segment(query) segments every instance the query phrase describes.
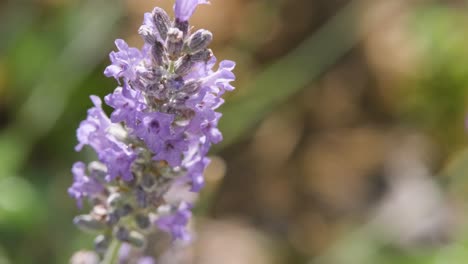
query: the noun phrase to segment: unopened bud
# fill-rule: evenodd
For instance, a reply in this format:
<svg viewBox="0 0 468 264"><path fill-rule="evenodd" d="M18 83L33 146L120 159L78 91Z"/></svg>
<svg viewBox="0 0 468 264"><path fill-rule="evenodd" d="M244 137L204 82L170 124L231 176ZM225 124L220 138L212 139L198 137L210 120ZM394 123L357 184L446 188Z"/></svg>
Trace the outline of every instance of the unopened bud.
<svg viewBox="0 0 468 264"><path fill-rule="evenodd" d="M184 36L187 35L189 26L189 22L187 21L182 21L178 19L176 19L175 22L175 27L182 31Z"/></svg>
<svg viewBox="0 0 468 264"><path fill-rule="evenodd" d="M101 219L107 215L108 211L105 205L102 204L102 201L98 202L100 203L94 205L90 214L91 215L98 219Z"/></svg>
<svg viewBox="0 0 468 264"><path fill-rule="evenodd" d="M175 105L183 105L190 97L190 95L186 93L182 92L178 92L171 100L171 104L172 103Z"/></svg>
<svg viewBox="0 0 468 264"><path fill-rule="evenodd" d="M105 178L108 173L108 171L106 165L97 161L93 161L88 164L88 170L90 174L91 177L97 179L101 180L105 180Z"/></svg>
<svg viewBox="0 0 468 264"><path fill-rule="evenodd" d="M154 43L154 44L151 48L151 53L155 63L160 66L163 66L164 60L163 62L164 49L163 44L158 41Z"/></svg>
<svg viewBox="0 0 468 264"><path fill-rule="evenodd" d="M108 214L106 217L106 223L110 226L112 226L118 223L120 219L120 216L118 212L117 211L113 211L109 213Z"/></svg>
<svg viewBox="0 0 468 264"><path fill-rule="evenodd" d="M181 76L173 75L169 77L165 83L165 85L166 91L168 96L171 96L182 88L184 84L184 81L182 77Z"/></svg>
<svg viewBox="0 0 468 264"><path fill-rule="evenodd" d="M163 40L165 40L167 35L168 29L170 25L170 19L167 13L162 8L156 7L153 11L152 13L153 17L153 21L159 34Z"/></svg>
<svg viewBox="0 0 468 264"><path fill-rule="evenodd" d="M97 253L105 253L108 248L110 244L110 240L112 240L107 236L101 234L96 237L94 241L94 247Z"/></svg>
<svg viewBox="0 0 468 264"><path fill-rule="evenodd" d="M191 56L190 55L186 55L175 62L175 72L176 74L181 76L185 75L192 70L192 66L194 65L194 61L193 61Z"/></svg>
<svg viewBox="0 0 468 264"><path fill-rule="evenodd" d="M108 197L107 202L107 204L112 208L118 207L124 203L124 196L122 194L118 193L113 193Z"/></svg>
<svg viewBox="0 0 468 264"><path fill-rule="evenodd" d="M140 233L135 231L131 231L126 241L127 242L132 245L139 248L143 248L146 244L146 240L143 234Z"/></svg>
<svg viewBox="0 0 468 264"><path fill-rule="evenodd" d="M203 49L205 50L201 50L191 55L193 61L196 62L207 62L213 55L212 51L209 49Z"/></svg>
<svg viewBox="0 0 468 264"><path fill-rule="evenodd" d="M139 28L138 33L142 38L143 38L145 42L151 45L153 45L157 40L157 38L154 31L147 25L143 25Z"/></svg>
<svg viewBox="0 0 468 264"><path fill-rule="evenodd" d="M117 214L118 212L119 217L124 217L128 215L132 212L133 212L133 208L130 204L126 204L116 209Z"/></svg>
<svg viewBox="0 0 468 264"><path fill-rule="evenodd" d="M163 74L162 70L158 67L157 69L146 69L146 68L138 72L141 79L142 78L146 84L151 84L155 83L159 81Z"/></svg>
<svg viewBox="0 0 468 264"><path fill-rule="evenodd" d="M167 33L167 38L166 42L167 50L169 57L173 60L179 57L181 53L183 46L183 32L177 28L170 28Z"/></svg>
<svg viewBox="0 0 468 264"><path fill-rule="evenodd" d="M78 216L77 216L73 219L73 223L79 228L84 231L89 232L93 232L102 231L106 229L106 225L102 222L97 219L96 219L90 215L80 215Z"/></svg>
<svg viewBox="0 0 468 264"><path fill-rule="evenodd" d="M168 103L163 104L160 109L161 109L161 112L172 114L175 114L176 109L177 110L172 103L168 102Z"/></svg>
<svg viewBox="0 0 468 264"><path fill-rule="evenodd" d="M191 94L195 94L199 89L201 85L200 82L196 81L189 81L185 83L181 90L181 91L191 95Z"/></svg>
<svg viewBox="0 0 468 264"><path fill-rule="evenodd" d="M135 217L135 222L137 226L141 229L146 229L150 227L150 220L148 216L143 214L137 214Z"/></svg>
<svg viewBox="0 0 468 264"><path fill-rule="evenodd" d="M142 175L141 181L141 185L145 191L151 191L155 185L156 182L154 178L154 175L146 173Z"/></svg>
<svg viewBox="0 0 468 264"><path fill-rule="evenodd" d="M130 233L126 228L122 226L117 226L119 227L115 227L113 233L116 238L121 241L126 242L128 241L130 234Z"/></svg>
<svg viewBox="0 0 468 264"><path fill-rule="evenodd" d="M213 36L211 32L207 30L201 29L191 35L187 43L187 48L190 53L193 53L201 50L206 49L211 42L213 38Z"/></svg>
<svg viewBox="0 0 468 264"><path fill-rule="evenodd" d="M140 185L136 190L136 201L137 205L141 208L146 208L148 206L147 195L143 188Z"/></svg>

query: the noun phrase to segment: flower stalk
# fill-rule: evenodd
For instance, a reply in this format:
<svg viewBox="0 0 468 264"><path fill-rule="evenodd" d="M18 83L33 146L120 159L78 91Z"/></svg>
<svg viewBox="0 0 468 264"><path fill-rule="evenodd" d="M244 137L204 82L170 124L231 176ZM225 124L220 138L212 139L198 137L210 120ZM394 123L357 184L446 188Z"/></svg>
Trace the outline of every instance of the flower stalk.
<svg viewBox="0 0 468 264"><path fill-rule="evenodd" d="M119 250L122 243L117 240L113 240L111 243L104 256L104 258L101 264L117 264Z"/></svg>

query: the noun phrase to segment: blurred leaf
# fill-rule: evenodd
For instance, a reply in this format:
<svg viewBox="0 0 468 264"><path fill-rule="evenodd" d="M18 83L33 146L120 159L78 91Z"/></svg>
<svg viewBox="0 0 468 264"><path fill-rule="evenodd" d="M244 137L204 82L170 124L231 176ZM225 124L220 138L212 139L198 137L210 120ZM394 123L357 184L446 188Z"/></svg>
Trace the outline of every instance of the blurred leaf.
<svg viewBox="0 0 468 264"><path fill-rule="evenodd" d="M379 246L373 238L368 230L360 229L346 235L335 244L322 256L311 262L311 264L373 264L372 261L377 253Z"/></svg>
<svg viewBox="0 0 468 264"><path fill-rule="evenodd" d="M466 262L468 259L468 248L466 243L461 243L457 242L453 244L438 251L434 256L429 263L432 264L457 264Z"/></svg>
<svg viewBox="0 0 468 264"><path fill-rule="evenodd" d="M370 32L382 25L372 25L368 27L358 28L357 22L359 17L381 1L355 0L343 8L313 35L307 39L294 50L268 67L243 89L246 93L241 97L231 99L221 110L224 116L220 121L220 127L224 137L221 147L231 144L237 139L243 135L277 106L305 87L322 74L325 70L350 51L362 39ZM382 17L382 23L391 17Z"/></svg>
<svg viewBox="0 0 468 264"><path fill-rule="evenodd" d="M8 258L4 249L0 246L0 264L8 264L12 263Z"/></svg>
<svg viewBox="0 0 468 264"><path fill-rule="evenodd" d="M21 134L2 133L4 134L0 134L0 179L7 176L11 176L11 173L17 171L21 166L21 162L25 160L25 149L26 151L28 142L23 138L21 138Z"/></svg>
<svg viewBox="0 0 468 264"><path fill-rule="evenodd" d="M39 196L31 184L22 178L11 175L13 176L0 178L0 227L17 228L23 228L37 221L37 219L41 217L41 212L40 208L42 208L44 204L38 204L41 200Z"/></svg>
<svg viewBox="0 0 468 264"><path fill-rule="evenodd" d="M45 74L47 67L57 50L54 49L53 43L54 39L49 37L44 36L39 31L35 30L36 31L30 31L22 36L17 42L15 46L11 48L8 54L8 64L10 68L10 72L15 75L11 77L17 82L14 87L21 89L21 91L16 90L15 93L19 95L26 95L31 89L31 85L37 83L37 77Z"/></svg>
<svg viewBox="0 0 468 264"><path fill-rule="evenodd" d="M468 32L468 19L465 11L437 4L425 6L414 12L412 22L412 32L418 51L422 54L421 63L398 97L400 113L404 120L414 125L426 128L439 137L447 145L445 150L458 149L460 142L464 142L464 121L466 114L468 98L468 42L466 36Z"/></svg>
<svg viewBox="0 0 468 264"><path fill-rule="evenodd" d="M20 59L17 67L21 69L24 75L18 77L35 80L31 93L19 109L13 123L0 136L0 143L8 147L0 149L0 156L9 157L4 160L6 166L0 172L11 173L17 171L25 161L36 141L52 129L58 119L63 113L74 89L79 85L107 55L105 50L108 45L108 41L115 30L115 23L119 20L122 9L122 1L114 1L110 5L108 0L90 1L79 10L74 10L74 14L79 14L79 19L73 23L74 27L69 28L72 32L66 46L58 52L50 49L57 44L49 42L55 38L44 39L34 33L25 36L28 43L17 46L18 54L17 59ZM45 68L42 62L46 57L48 62ZM31 58L40 62L30 63ZM106 10L105 14L100 10ZM52 58L52 54L57 54ZM27 142L23 142L26 138Z"/></svg>
<svg viewBox="0 0 468 264"><path fill-rule="evenodd" d="M120 1L109 6L109 1L90 1L88 6L84 7L82 20L80 25L78 25L64 50L58 56L54 63L49 66L48 70L33 89L31 95L23 106L19 112L17 119L20 126L26 126L33 130L34 137L40 137L50 130L63 112L67 102L70 98L71 92L86 76L90 74L95 67L107 56L105 50L108 45L106 41L114 30L114 25L120 17L121 11L121 5ZM108 11L104 15L100 10Z"/></svg>
<svg viewBox="0 0 468 264"><path fill-rule="evenodd" d="M4 7L0 12L0 34L2 37L2 41L0 41L0 55L15 43L17 39L16 38L20 35L33 23L37 15L34 11L32 3L25 3L25 1L8 1Z"/></svg>
<svg viewBox="0 0 468 264"><path fill-rule="evenodd" d="M442 172L442 179L449 191L455 194L464 195L468 199L468 148L453 155L448 164Z"/></svg>

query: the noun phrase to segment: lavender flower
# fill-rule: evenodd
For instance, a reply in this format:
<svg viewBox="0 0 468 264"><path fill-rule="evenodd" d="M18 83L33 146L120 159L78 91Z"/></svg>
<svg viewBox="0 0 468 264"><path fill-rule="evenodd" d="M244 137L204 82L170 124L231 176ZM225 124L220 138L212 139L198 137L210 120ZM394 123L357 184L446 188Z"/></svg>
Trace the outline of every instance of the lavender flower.
<svg viewBox="0 0 468 264"><path fill-rule="evenodd" d="M176 0L174 6L175 19L171 21L169 15L162 9L157 7L150 13L145 13L142 25L138 32L146 42L141 49L131 47L123 40L116 40L117 51L110 52L111 64L105 69L104 74L117 80L120 85L113 92L105 97L106 104L113 108L110 118L103 111L100 98L91 96L94 107L90 108L86 120L82 121L77 131L78 144L77 151L88 145L96 152L98 160L86 165L80 161L73 166L74 181L68 193L77 200L80 207L84 198L89 198L93 207L90 214L76 217L74 222L85 230L100 231L95 241L96 251L102 255L114 238L134 247L145 247L147 235L159 229L172 235L174 240L188 241L190 237L187 225L191 216L191 201L184 201L184 197L165 199L165 194L186 184L192 192L198 192L204 185L203 173L210 161L206 156L212 144L220 143L222 136L217 127L221 114L215 110L225 101L220 97L226 92L235 89L229 84L236 78L232 72L236 63L222 60L216 68L216 58L208 47L214 36L209 31L201 29L192 33L188 21L199 4L208 4L207 0ZM153 259L145 258L140 263L152 263Z"/></svg>
<svg viewBox="0 0 468 264"><path fill-rule="evenodd" d="M76 199L79 207L82 207L82 199L86 197L93 197L102 191L103 191L104 187L95 179L86 175L85 170L86 170L84 162L76 162L73 166L72 171L74 178L74 182L72 186L68 190L70 195Z"/></svg>
<svg viewBox="0 0 468 264"><path fill-rule="evenodd" d="M176 208L174 208L172 213L166 216L161 217L156 221L160 229L169 233L175 238L185 241L190 241L190 233L186 230L186 226L191 216L191 210L192 206L187 203L183 202Z"/></svg>

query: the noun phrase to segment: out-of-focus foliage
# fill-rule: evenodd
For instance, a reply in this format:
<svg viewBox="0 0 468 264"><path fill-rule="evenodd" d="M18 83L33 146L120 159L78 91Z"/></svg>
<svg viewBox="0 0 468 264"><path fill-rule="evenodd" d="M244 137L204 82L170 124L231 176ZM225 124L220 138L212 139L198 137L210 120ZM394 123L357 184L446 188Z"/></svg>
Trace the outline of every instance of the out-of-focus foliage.
<svg viewBox="0 0 468 264"><path fill-rule="evenodd" d="M421 59L418 71L413 73L408 84L401 95L401 111L409 123L425 127L441 137L444 143L455 149L460 148L460 142L465 142L466 133L464 120L466 119L468 96L468 53L466 36L468 32L468 18L465 9L459 9L455 7L439 6L430 6L417 9L412 19L412 25L410 29L414 34L415 43L419 49Z"/></svg>
<svg viewBox="0 0 468 264"><path fill-rule="evenodd" d="M468 93L468 10L463 1L281 0L212 0L212 6L201 8L194 18L194 25L214 30L216 53L222 58L238 61L236 93L228 98L221 125L226 141L216 150L222 158L216 158L207 173L208 185L200 201L197 218L199 239L196 245L201 263L220 263L232 258L235 263L274 263L365 264L384 263L439 264L468 262L468 238L465 214L468 167L463 149L466 142L465 122ZM66 263L74 250L92 246L91 237L80 235L70 221L77 210L73 201L67 197L66 189L71 182L70 165L77 159L89 160L90 153L78 154L74 152L75 130L90 104L88 96L92 94L105 95L114 88L114 82L101 75L115 38L126 38L139 46L135 33L144 13L157 4L171 6L170 1L130 0L126 1L104 0L71 1L61 0L0 2L0 193L0 263ZM410 193L422 193L422 204L436 205L447 218L424 231L421 241L397 241L384 237L374 226L379 212L409 179ZM418 161L392 174L393 148L405 149L406 160ZM429 158L412 156L412 149L419 151L428 145L435 146L423 151ZM414 178L413 166L426 172ZM406 215L402 213L389 220L396 223ZM429 216L421 219L421 226L426 226ZM417 196L407 204L420 202ZM449 163L446 170L439 169Z"/></svg>

